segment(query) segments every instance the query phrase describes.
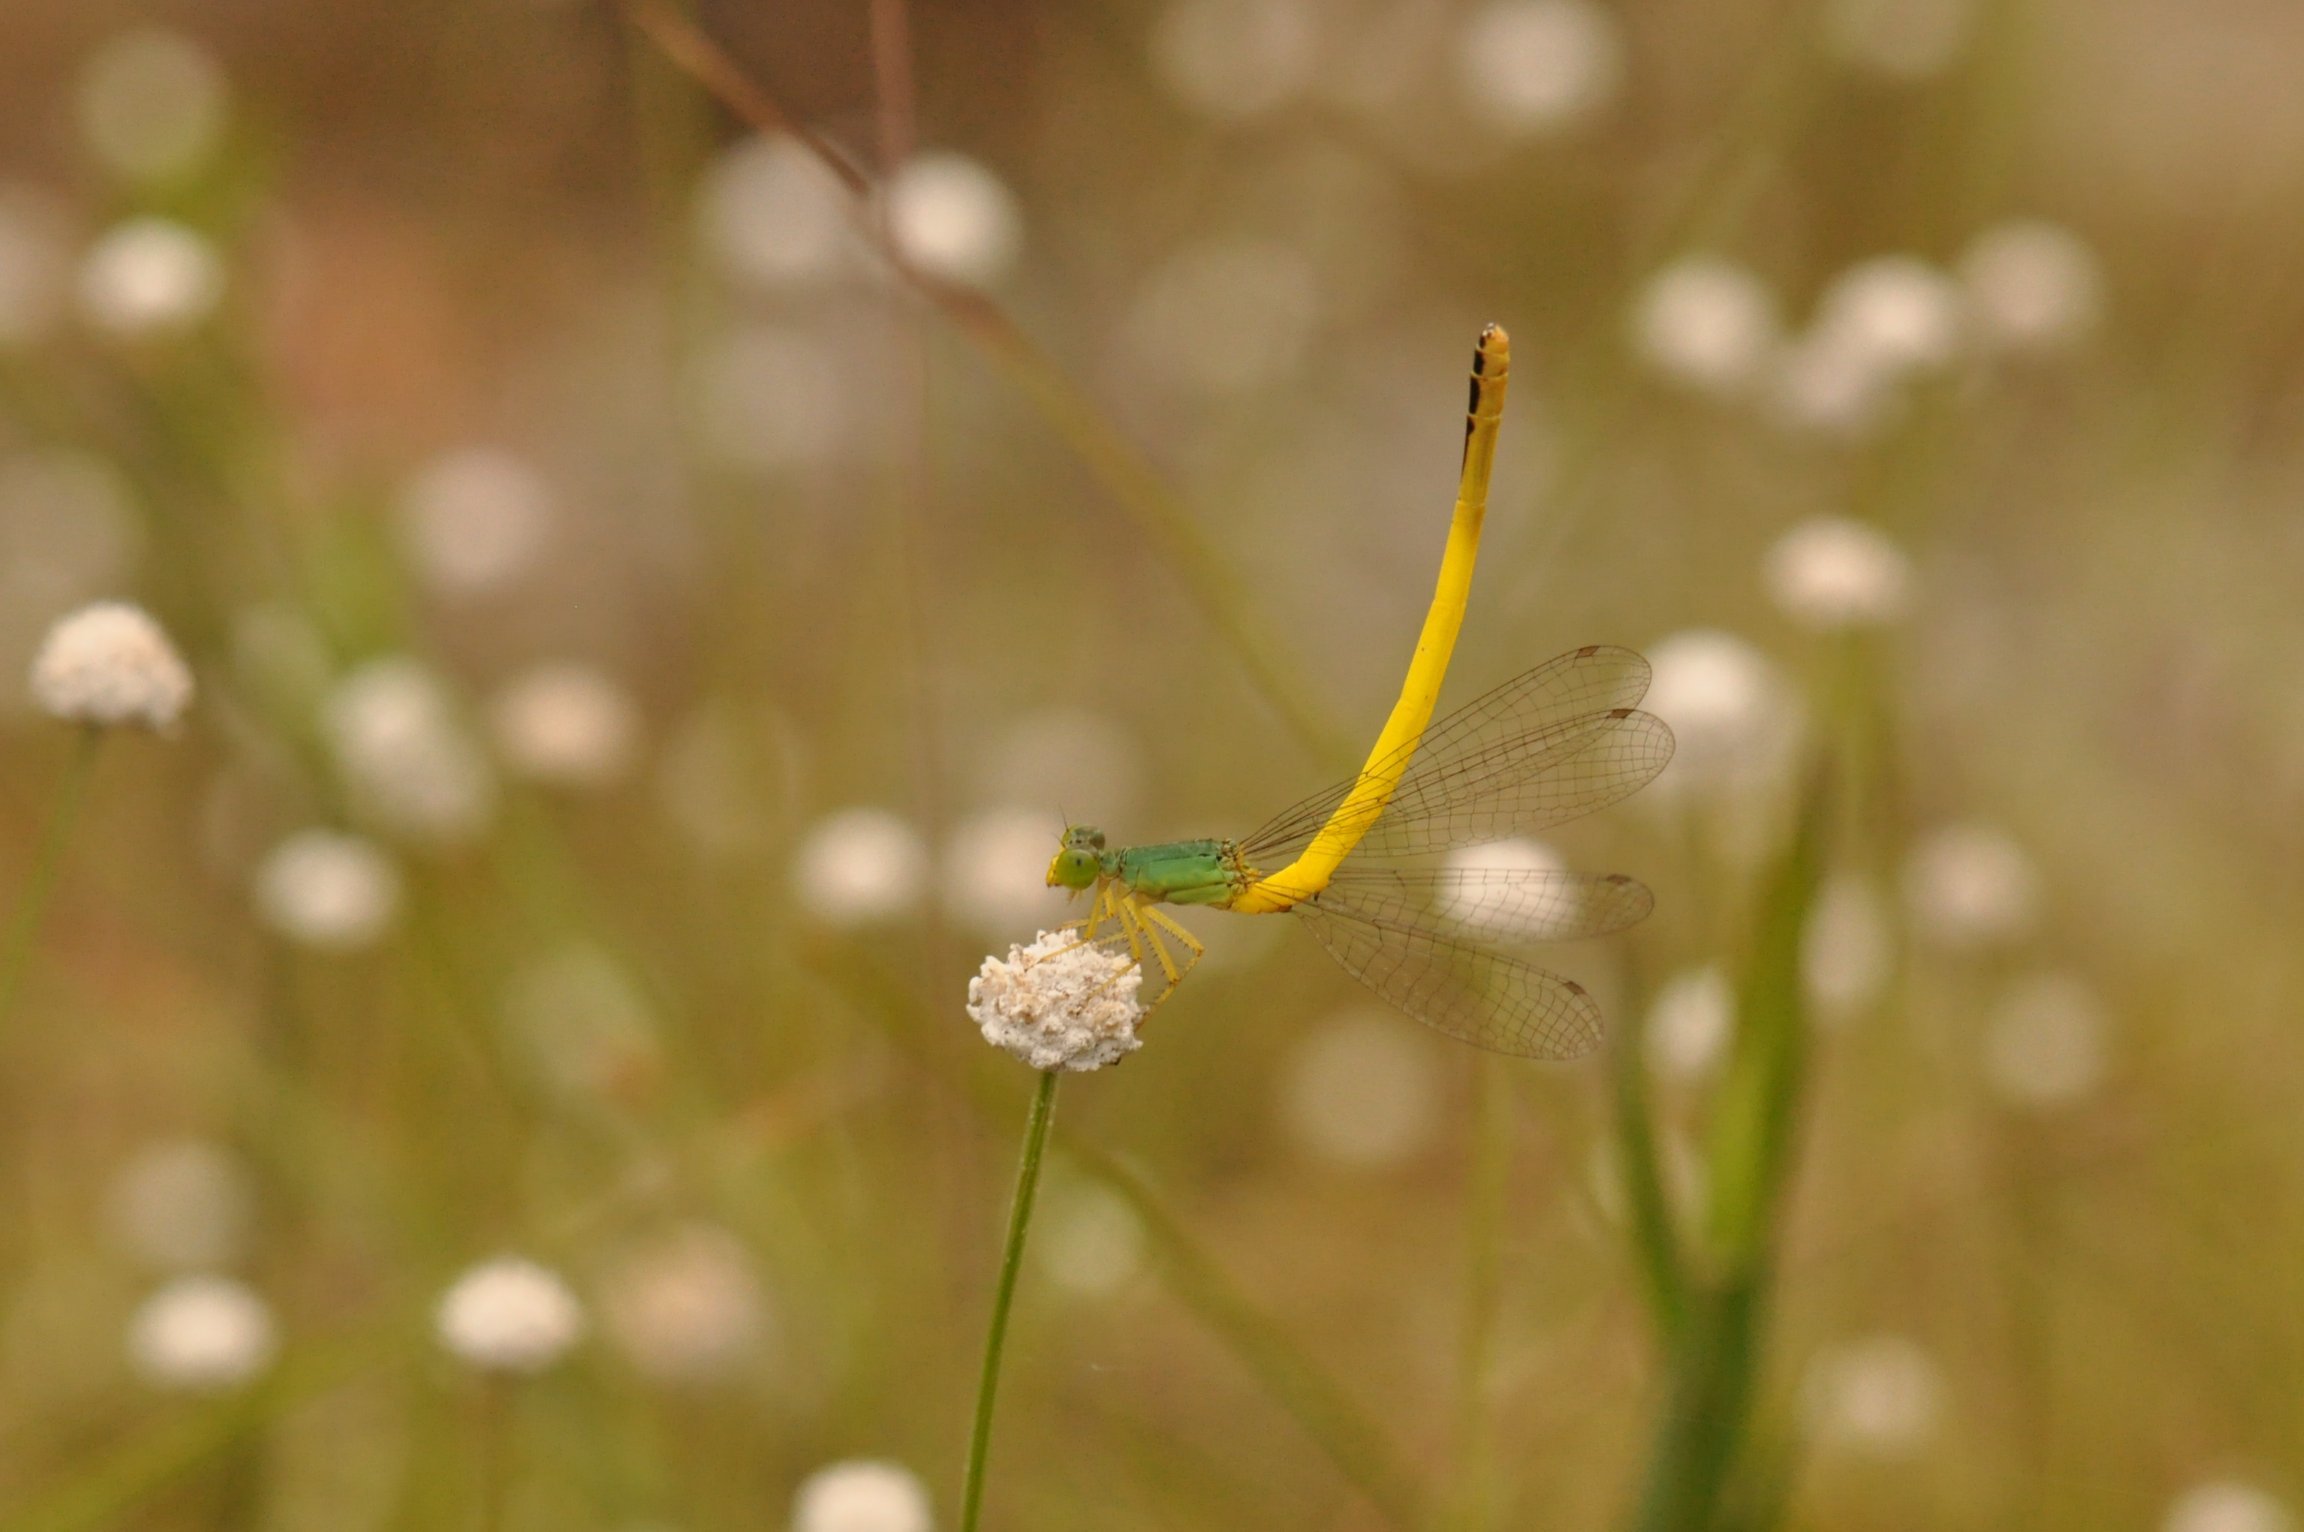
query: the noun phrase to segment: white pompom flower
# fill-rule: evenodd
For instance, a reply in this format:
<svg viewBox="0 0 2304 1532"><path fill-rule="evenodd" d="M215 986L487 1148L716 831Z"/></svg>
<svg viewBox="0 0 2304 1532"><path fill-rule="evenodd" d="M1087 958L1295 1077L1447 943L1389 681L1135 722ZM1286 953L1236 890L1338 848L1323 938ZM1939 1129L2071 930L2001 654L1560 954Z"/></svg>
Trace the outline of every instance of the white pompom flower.
<svg viewBox="0 0 2304 1532"><path fill-rule="evenodd" d="M506 1255L468 1269L445 1293L436 1312L436 1330L443 1346L460 1359L482 1370L522 1374L536 1374L548 1368L581 1338L586 1324L579 1300L559 1275L531 1260Z"/></svg>
<svg viewBox="0 0 2304 1532"><path fill-rule="evenodd" d="M30 673L31 688L40 709L61 720L99 726L135 725L159 731L171 730L192 700L195 685L191 673L158 623L141 608L125 602L99 602L69 614L53 625L36 655Z"/></svg>
<svg viewBox="0 0 2304 1532"><path fill-rule="evenodd" d="M318 828L295 833L268 853L257 870L254 889L258 913L270 928L295 941L323 951L353 951L373 945L389 928L400 904L401 882L397 869L379 848L359 836Z"/></svg>
<svg viewBox="0 0 2304 1532"><path fill-rule="evenodd" d="M1867 524L1841 517L1815 517L1794 527L1770 549L1763 566L1764 583L1775 605L1797 624L1817 632L1892 624L1910 609L1911 561L1889 537Z"/></svg>
<svg viewBox="0 0 2304 1532"><path fill-rule="evenodd" d="M969 987L967 1011L988 1041L1037 1069L1083 1072L1115 1063L1142 1045L1135 1028L1147 1012L1139 997L1142 972L1127 956L1081 940L1077 931L1061 929L1041 933L1032 944L1012 946L1006 959L989 955Z"/></svg>
<svg viewBox="0 0 2304 1532"><path fill-rule="evenodd" d="M225 1390L252 1379L268 1366L276 1351L275 1327L269 1308L253 1290L236 1280L211 1274L181 1277L163 1286L140 1306L130 1323L127 1339L128 1356L138 1373L157 1386L203 1392Z"/></svg>
<svg viewBox="0 0 2304 1532"><path fill-rule="evenodd" d="M791 1532L929 1532L933 1524L929 1495L917 1475L898 1464L878 1460L855 1459L833 1463L804 1479L794 1497Z"/></svg>

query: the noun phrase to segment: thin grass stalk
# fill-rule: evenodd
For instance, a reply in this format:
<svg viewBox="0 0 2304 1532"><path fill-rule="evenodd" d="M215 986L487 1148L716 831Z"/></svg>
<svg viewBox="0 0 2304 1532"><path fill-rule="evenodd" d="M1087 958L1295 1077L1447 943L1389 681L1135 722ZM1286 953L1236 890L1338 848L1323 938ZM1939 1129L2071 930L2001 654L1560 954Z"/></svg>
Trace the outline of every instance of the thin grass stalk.
<svg viewBox="0 0 2304 1532"><path fill-rule="evenodd" d="M1739 1030L1716 1103L1709 1159L1711 1198L1702 1249L1704 1274L1691 1283L1686 1314L1676 1337L1667 1337L1669 1377L1666 1403L1635 1524L1640 1532L1718 1532L1750 1441L1774 1266L1775 1236L1791 1171L1807 1051L1808 1026L1799 970L1800 941L1821 875L1832 797L1819 777L1807 790L1793 843L1769 878L1738 998Z"/></svg>
<svg viewBox="0 0 2304 1532"><path fill-rule="evenodd" d="M0 1027L10 1020L30 963L31 953L62 870L104 732L99 727L82 726L56 787L52 804L35 849L27 880L0 951Z"/></svg>
<svg viewBox="0 0 2304 1532"><path fill-rule="evenodd" d="M1052 1117L1059 1071L1043 1071L1029 1113L1001 1266L991 1314L964 1475L960 1532L977 1532L1004 1345Z"/></svg>
<svg viewBox="0 0 2304 1532"><path fill-rule="evenodd" d="M1008 313L982 294L939 281L911 267L872 214L873 188L867 176L833 145L793 116L690 20L659 0L627 0L626 13L635 26L672 62L738 117L759 131L789 134L812 151L849 192L857 226L895 273L999 366L1131 517L1235 656L1267 702L1306 746L1324 760L1351 760L1350 740L1309 701L1310 687L1260 621L1248 585L1216 553L1181 498L1075 383Z"/></svg>
<svg viewBox="0 0 2304 1532"><path fill-rule="evenodd" d="M1243 1294L1186 1233L1135 1170L1091 1149L1074 1149L1074 1164L1123 1197L1139 1218L1167 1288L1205 1323L1335 1466L1391 1524L1408 1532L1421 1524L1420 1497L1416 1482L1383 1429L1282 1329Z"/></svg>
<svg viewBox="0 0 2304 1532"><path fill-rule="evenodd" d="M1689 1298L1685 1257L1666 1193L1642 1033L1637 1022L1628 1022L1618 1035L1612 1055L1617 1151L1630 1234L1655 1330L1668 1346L1676 1344L1686 1327Z"/></svg>

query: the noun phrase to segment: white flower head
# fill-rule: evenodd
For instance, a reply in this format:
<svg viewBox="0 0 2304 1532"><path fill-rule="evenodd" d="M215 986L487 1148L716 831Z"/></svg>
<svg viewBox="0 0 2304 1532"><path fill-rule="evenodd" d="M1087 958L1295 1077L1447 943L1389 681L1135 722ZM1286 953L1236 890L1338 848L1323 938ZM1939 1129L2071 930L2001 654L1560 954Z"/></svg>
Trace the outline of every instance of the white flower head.
<svg viewBox="0 0 2304 1532"><path fill-rule="evenodd" d="M1911 580L1910 560L1887 535L1864 523L1840 517L1817 517L1796 525L1770 549L1763 566L1764 582L1773 601L1790 619L1811 630L1830 631L1887 624L1899 619L1908 611Z"/></svg>
<svg viewBox="0 0 2304 1532"><path fill-rule="evenodd" d="M1788 683L1770 660L1747 640L1717 629L1691 629L1669 635L1647 649L1654 675L1644 705L1671 725L1676 741L1674 759L1664 774L1666 784L1696 786L1733 783L1770 770L1787 759L1799 713Z"/></svg>
<svg viewBox="0 0 2304 1532"><path fill-rule="evenodd" d="M324 951L353 951L373 945L390 926L400 904L401 882L397 869L379 848L359 836L318 828L298 832L276 846L257 867L255 886L257 910L267 925L289 939Z"/></svg>
<svg viewBox="0 0 2304 1532"><path fill-rule="evenodd" d="M1012 268L1023 244L1023 217L1014 195L995 173L973 159L952 151L932 151L914 157L897 170L885 190L890 237L907 262L922 272L946 281L980 287L998 282Z"/></svg>
<svg viewBox="0 0 2304 1532"><path fill-rule="evenodd" d="M1529 837L1514 837L1460 848L1446 855L1447 872L1472 874L1444 892L1436 902L1434 913L1458 926L1476 940L1510 943L1554 939L1580 922L1584 908L1581 899L1564 893L1549 880L1566 873L1566 865L1552 848ZM1514 874L1534 874L1523 880Z"/></svg>
<svg viewBox="0 0 2304 1532"><path fill-rule="evenodd" d="M1911 851L1903 872L1904 896L1921 933L1950 948L1980 947L2016 939L2028 933L2036 917L2039 900L2038 878L2030 858L2007 834L1989 825L1963 823L1940 827Z"/></svg>
<svg viewBox="0 0 2304 1532"><path fill-rule="evenodd" d="M1975 0L1832 0L1825 12L1824 36L1827 47L1847 64L1898 82L1920 82L1942 73L1957 58L1971 30Z"/></svg>
<svg viewBox="0 0 2304 1532"><path fill-rule="evenodd" d="M428 589L449 597L468 596L503 587L536 564L549 542L556 511L551 487L534 468L508 450L475 445L450 451L425 464L407 483L398 506L401 540Z"/></svg>
<svg viewBox="0 0 2304 1532"><path fill-rule="evenodd" d="M1670 381L1717 395L1732 395L1750 386L1770 366L1783 342L1774 294L1748 269L1719 257L1699 255L1683 258L1653 275L1642 291L1633 310L1631 330L1634 347L1648 364Z"/></svg>
<svg viewBox="0 0 2304 1532"><path fill-rule="evenodd" d="M1713 1075L1725 1056L1735 1027L1735 993L1729 978L1718 965L1707 965L1679 972L1658 988L1645 1022L1644 1037L1649 1065L1659 1076L1678 1082L1695 1082Z"/></svg>
<svg viewBox="0 0 2304 1532"><path fill-rule="evenodd" d="M193 1271L228 1266L242 1254L255 1217L255 1194L245 1167L231 1151L205 1139L180 1139L153 1144L135 1154L114 1177L107 1194L106 1218L112 1238L125 1250L158 1271Z"/></svg>
<svg viewBox="0 0 2304 1532"><path fill-rule="evenodd" d="M932 1532L933 1518L929 1494L917 1475L899 1465L885 1461L856 1459L833 1463L806 1478L795 1493L790 1532Z"/></svg>
<svg viewBox="0 0 2304 1532"><path fill-rule="evenodd" d="M1298 1043L1280 1079L1280 1109L1283 1123L1297 1142L1314 1156L1345 1166L1372 1167L1401 1163L1428 1145L1441 1120L1441 1081L1427 1040L1386 1012L1356 1010Z"/></svg>
<svg viewBox="0 0 2304 1532"><path fill-rule="evenodd" d="M731 1374L762 1341L768 1319L759 1284L742 1245L725 1230L697 1223L627 1253L608 1273L600 1293L604 1332L643 1375L672 1384L707 1382Z"/></svg>
<svg viewBox="0 0 2304 1532"><path fill-rule="evenodd" d="M920 900L928 873L928 853L918 833L908 821L883 809L857 807L837 811L820 819L805 835L795 855L793 877L796 898L811 912L830 923L843 926L866 925L907 914Z"/></svg>
<svg viewBox="0 0 2304 1532"><path fill-rule="evenodd" d="M161 27L143 27L116 34L91 57L80 78L77 104L82 132L96 156L121 175L144 180L166 179L196 168L213 151L225 121L226 86L215 57L193 39Z"/></svg>
<svg viewBox="0 0 2304 1532"><path fill-rule="evenodd" d="M2079 339L2098 324L2103 306L2103 276L2094 252L2073 232L2044 220L2018 219L1995 225L1975 236L1957 266L1983 340L2009 351L2050 351Z"/></svg>
<svg viewBox="0 0 2304 1532"><path fill-rule="evenodd" d="M2101 1082L2107 1066L2106 1021L2102 1007L2087 985L2069 975L2044 972L2018 982L1992 1010L1985 1037L1984 1061L1987 1080L2004 1099L2020 1107L2047 1109L2068 1105L2086 1096Z"/></svg>
<svg viewBox="0 0 2304 1532"><path fill-rule="evenodd" d="M545 784L595 789L611 785L628 774L638 747L639 713L629 694L611 678L593 668L569 662L537 666L517 678L496 695L489 713L501 755L514 772Z"/></svg>
<svg viewBox="0 0 2304 1532"><path fill-rule="evenodd" d="M773 292L819 284L852 269L861 247L850 219L849 195L836 176L804 142L785 134L763 134L741 141L723 152L706 172L698 189L699 234L706 249L729 279L762 291Z"/></svg>
<svg viewBox="0 0 2304 1532"><path fill-rule="evenodd" d="M1809 1432L1821 1441L1880 1457L1907 1456L1924 1448L1935 1435L1943 1409L1943 1386L1935 1363L1919 1345L1904 1336L1877 1334L1816 1357L1807 1371L1801 1397Z"/></svg>
<svg viewBox="0 0 2304 1532"><path fill-rule="evenodd" d="M421 662L407 656L388 656L367 662L338 683L323 705L323 724L340 772L365 810L384 826L403 835L439 844L457 843L478 834L494 809L495 787L484 758L464 730L443 682Z"/></svg>
<svg viewBox="0 0 2304 1532"><path fill-rule="evenodd" d="M461 1360L483 1370L523 1374L539 1373L554 1363L580 1339L585 1327L582 1305L559 1275L535 1262L506 1255L477 1265L458 1278L441 1299L434 1319L440 1343Z"/></svg>
<svg viewBox="0 0 2304 1532"><path fill-rule="evenodd" d="M1558 131L1585 120L1612 101L1621 89L1625 68L1625 45L1615 15L1589 0L1492 0L1470 16L1458 46L1458 73L1471 106L1494 125L1508 132L1538 134Z"/></svg>
<svg viewBox="0 0 2304 1532"><path fill-rule="evenodd" d="M1049 889L1045 880L1052 830L1052 816L1040 810L1009 806L969 816L954 827L942 856L942 901L947 914L956 924L977 928L987 935L1062 916L1062 891Z"/></svg>
<svg viewBox="0 0 2304 1532"><path fill-rule="evenodd" d="M1297 97L1313 80L1319 62L1318 9L1304 0L1172 0L1156 21L1150 42L1154 75L1179 103L1211 120L1238 121L1263 115Z"/></svg>
<svg viewBox="0 0 2304 1532"><path fill-rule="evenodd" d="M1143 974L1126 954L1081 941L1078 931L1060 929L1041 933L1032 944L1012 946L1006 959L989 955L969 984L967 1010L987 1041L1039 1070L1087 1071L1115 1063L1142 1045L1134 1030L1146 1012L1138 997Z"/></svg>
<svg viewBox="0 0 2304 1532"><path fill-rule="evenodd" d="M1894 939L1883 897L1861 874L1834 874L1820 888L1802 934L1801 971L1804 988L1821 1021L1840 1022L1874 1003L1885 985L1894 959Z"/></svg>
<svg viewBox="0 0 2304 1532"><path fill-rule="evenodd" d="M2296 1532L2299 1522L2284 1502L2259 1486L2235 1479L2222 1479L2199 1483L2183 1491L2171 1504L2162 1523L2163 1532Z"/></svg>
<svg viewBox="0 0 2304 1532"><path fill-rule="evenodd" d="M141 216L118 225L100 237L83 258L79 273L79 298L83 313L97 328L122 337L165 336L185 332L207 319L221 302L225 284L224 266L206 237L179 222L156 216Z"/></svg>
<svg viewBox="0 0 2304 1532"><path fill-rule="evenodd" d="M269 1364L276 1350L275 1326L268 1307L255 1292L237 1280L210 1275L180 1277L159 1289L135 1311L127 1335L128 1356L138 1372L157 1386L203 1392L224 1390L252 1379Z"/></svg>
<svg viewBox="0 0 2304 1532"><path fill-rule="evenodd" d="M100 726L135 725L159 731L170 731L194 698L193 675L156 621L138 606L122 602L99 602L69 614L51 628L33 661L29 678L34 697L43 711L61 720Z"/></svg>
<svg viewBox="0 0 2304 1532"><path fill-rule="evenodd" d="M1886 255L1859 261L1838 275L1821 296L1816 322L1819 329L1875 361L1885 373L1894 376L1940 368L1955 359L1965 336L1967 317L1964 291L1949 275L1925 261L1909 255Z"/></svg>
<svg viewBox="0 0 2304 1532"><path fill-rule="evenodd" d="M1142 1267L1146 1234L1140 1217L1124 1199L1106 1187L1082 1179L1058 1177L1042 1192L1043 1206L1035 1221L1033 1248L1039 1265L1059 1288L1087 1298L1111 1294L1128 1283Z"/></svg>

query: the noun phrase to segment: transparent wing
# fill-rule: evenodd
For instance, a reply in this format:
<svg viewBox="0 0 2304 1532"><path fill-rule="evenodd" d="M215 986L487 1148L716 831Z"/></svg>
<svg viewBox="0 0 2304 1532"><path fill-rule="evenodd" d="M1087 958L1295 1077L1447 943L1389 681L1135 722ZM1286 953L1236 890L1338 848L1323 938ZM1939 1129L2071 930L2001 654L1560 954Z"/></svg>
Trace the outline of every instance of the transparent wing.
<svg viewBox="0 0 2304 1532"><path fill-rule="evenodd" d="M1588 992L1572 981L1497 949L1491 943L1593 936L1623 929L1648 915L1654 901L1647 888L1626 876L1478 869L1459 872L1346 867L1325 891L1291 910L1345 970L1409 1016L1457 1039L1497 1052L1536 1059L1569 1059L1590 1051L1603 1036L1603 1018Z"/></svg>
<svg viewBox="0 0 2304 1532"><path fill-rule="evenodd" d="M1672 756L1673 738L1663 721L1633 708L1648 686L1649 666L1635 651L1609 646L1593 646L1563 655L1489 693L1435 724L1390 759L1413 756L1388 802L1374 809L1357 854L1380 858L1433 852L1553 827L1626 797L1660 772ZM1302 849L1339 808L1358 780L1357 776L1293 806L1239 843L1250 859L1273 862Z"/></svg>

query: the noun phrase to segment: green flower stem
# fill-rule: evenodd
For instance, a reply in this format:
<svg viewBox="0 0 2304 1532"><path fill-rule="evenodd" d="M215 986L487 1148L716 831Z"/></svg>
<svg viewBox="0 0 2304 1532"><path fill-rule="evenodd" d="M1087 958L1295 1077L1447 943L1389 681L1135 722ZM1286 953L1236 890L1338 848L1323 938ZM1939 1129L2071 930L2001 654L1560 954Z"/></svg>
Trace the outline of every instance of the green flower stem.
<svg viewBox="0 0 2304 1532"><path fill-rule="evenodd" d="M1805 1076L1808 1025L1799 969L1800 942L1821 872L1833 797L1820 778L1809 786L1792 846L1775 870L1765 893L1738 997L1739 1028L1714 1108L1710 1152L1710 1212L1677 1330L1664 1336L1670 1379L1636 1524L1640 1532L1714 1532L1752 1468L1748 1449L1774 1271L1775 1236L1794 1161L1793 1149Z"/></svg>
<svg viewBox="0 0 2304 1532"><path fill-rule="evenodd" d="M964 1477L960 1532L975 1532L979 1525L985 1471L1004 1344L1051 1121L1059 1071L1044 1070L1030 1110L1000 1272L991 1313Z"/></svg>
<svg viewBox="0 0 2304 1532"><path fill-rule="evenodd" d="M1504 1058L1483 1051L1475 1057L1463 1300L1455 1407L1456 1483L1452 1509L1444 1523L1460 1532L1481 1532L1490 1522L1494 1442L1489 1403L1495 1342L1502 1297L1502 1250L1512 1147L1512 1103Z"/></svg>
<svg viewBox="0 0 2304 1532"><path fill-rule="evenodd" d="M63 866L65 856L104 732L95 726L82 727L56 789L55 800L36 847L29 875L0 951L0 1026L10 1018L29 964L34 943Z"/></svg>

